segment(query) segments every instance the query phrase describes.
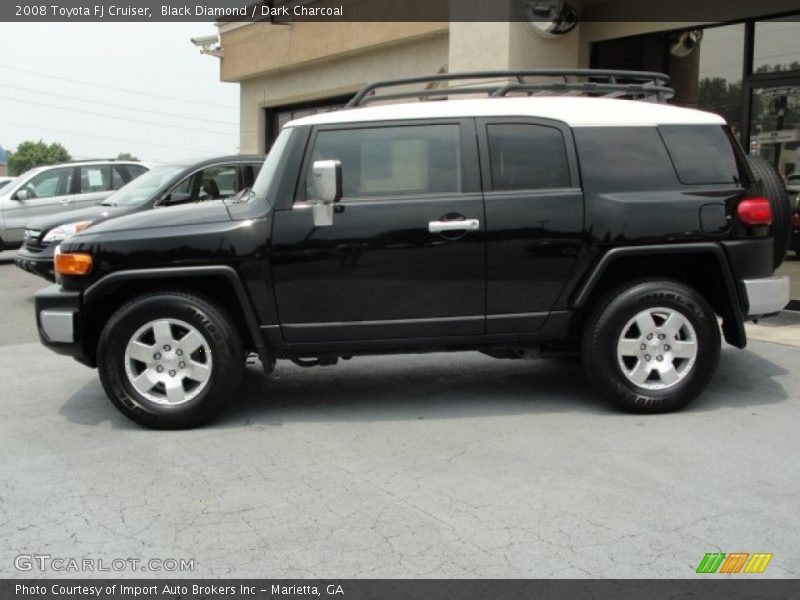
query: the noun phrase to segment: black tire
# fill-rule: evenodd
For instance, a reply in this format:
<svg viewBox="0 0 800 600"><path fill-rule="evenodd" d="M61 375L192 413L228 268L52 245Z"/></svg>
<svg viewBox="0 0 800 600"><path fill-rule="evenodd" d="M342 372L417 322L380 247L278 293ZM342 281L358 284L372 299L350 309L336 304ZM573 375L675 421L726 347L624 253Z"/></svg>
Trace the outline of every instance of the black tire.
<svg viewBox="0 0 800 600"><path fill-rule="evenodd" d="M204 423L219 413L233 398L239 386L245 361L245 354L240 334L230 316L215 303L200 296L179 291L165 291L141 296L126 303L113 314L102 331L98 345L98 370L103 387L113 404L127 417L140 425L157 429L178 429L195 427ZM209 376L195 397L183 403L171 406L159 403L147 398L135 388L131 378L126 371L126 348L134 335L153 322L166 319L190 325L203 337L209 351L206 358L205 346L199 350L202 361L207 361ZM175 324L170 330L180 335L181 327ZM185 380L181 380L181 390L186 388ZM154 387L151 394L156 395L159 388Z"/></svg>
<svg viewBox="0 0 800 600"><path fill-rule="evenodd" d="M701 393L710 381L716 369L720 353L720 333L715 314L704 298L694 290L679 282L667 280L641 280L620 287L608 294L587 320L582 339L582 356L585 370L592 383L623 410L639 413L657 413L673 411L682 408ZM694 362L688 361L682 378L665 389L648 389L635 384L624 374L617 351L617 345L628 323L643 311L663 307L680 315L692 326L697 350ZM655 367L672 364L684 366L683 358L663 363L643 363L642 371L658 378L655 371L647 371L646 367L651 364ZM656 360L655 352L663 358L670 358L663 350L656 349L650 359ZM659 383L645 381L645 385L658 385ZM668 338L657 343L669 343Z"/></svg>
<svg viewBox="0 0 800 600"><path fill-rule="evenodd" d="M790 216L791 212L789 194L781 177L770 162L759 156L748 156L750 167L755 179L761 182L763 195L770 201L773 217L771 231L774 242L774 253L773 264L776 269L781 265L788 250L791 235L790 224Z"/></svg>

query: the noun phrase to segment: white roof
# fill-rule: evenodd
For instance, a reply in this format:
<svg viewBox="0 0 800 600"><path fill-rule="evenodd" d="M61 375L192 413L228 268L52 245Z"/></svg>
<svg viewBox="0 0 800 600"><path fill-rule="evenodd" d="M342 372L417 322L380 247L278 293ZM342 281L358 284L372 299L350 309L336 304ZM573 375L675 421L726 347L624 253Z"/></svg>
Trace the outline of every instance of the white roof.
<svg viewBox="0 0 800 600"><path fill-rule="evenodd" d="M673 124L725 124L724 118L712 113L651 102L604 98L546 96L548 97L513 97L421 102L390 104L343 110L308 116L289 122L287 126L330 124L355 122L457 117L512 117L517 116L536 117L561 121L573 127L614 126L647 126Z"/></svg>

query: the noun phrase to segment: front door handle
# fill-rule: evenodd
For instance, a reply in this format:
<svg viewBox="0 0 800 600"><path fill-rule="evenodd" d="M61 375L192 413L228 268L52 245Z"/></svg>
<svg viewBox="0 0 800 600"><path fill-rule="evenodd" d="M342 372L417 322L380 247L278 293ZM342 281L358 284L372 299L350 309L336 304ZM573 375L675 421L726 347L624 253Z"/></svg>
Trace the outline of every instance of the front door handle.
<svg viewBox="0 0 800 600"><path fill-rule="evenodd" d="M480 227L479 219L465 219L463 220L433 221L429 222L428 227L430 233L438 233L454 231L478 231Z"/></svg>

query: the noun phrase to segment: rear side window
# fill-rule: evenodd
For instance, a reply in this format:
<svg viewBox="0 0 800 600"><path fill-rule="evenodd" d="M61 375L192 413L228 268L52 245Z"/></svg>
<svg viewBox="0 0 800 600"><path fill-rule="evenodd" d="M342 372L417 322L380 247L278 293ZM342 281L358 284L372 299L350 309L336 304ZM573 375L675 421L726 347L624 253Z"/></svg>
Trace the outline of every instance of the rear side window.
<svg viewBox="0 0 800 600"><path fill-rule="evenodd" d="M573 129L581 167L581 176L585 187L590 190L600 192L614 191L619 192L674 189L678 184L676 173L661 137L655 127L577 127Z"/></svg>
<svg viewBox="0 0 800 600"><path fill-rule="evenodd" d="M317 136L311 157L312 161L333 159L340 161L342 166L343 196L347 198L445 193L461 192L460 145L459 127L456 123L426 126L399 126L322 131ZM310 162L306 176L306 197L313 198L313 180Z"/></svg>
<svg viewBox="0 0 800 600"><path fill-rule="evenodd" d="M736 183L742 180L730 138L723 127L718 125L671 125L658 127L666 145L680 181L685 184L705 184Z"/></svg>
<svg viewBox="0 0 800 600"><path fill-rule="evenodd" d="M90 193L107 191L111 189L111 171L110 166L90 166L80 167L80 193Z"/></svg>
<svg viewBox="0 0 800 600"><path fill-rule="evenodd" d="M488 124L487 129L490 157L492 184L494 191L564 188L570 186L570 176L566 148L561 131L553 127L530 124Z"/></svg>

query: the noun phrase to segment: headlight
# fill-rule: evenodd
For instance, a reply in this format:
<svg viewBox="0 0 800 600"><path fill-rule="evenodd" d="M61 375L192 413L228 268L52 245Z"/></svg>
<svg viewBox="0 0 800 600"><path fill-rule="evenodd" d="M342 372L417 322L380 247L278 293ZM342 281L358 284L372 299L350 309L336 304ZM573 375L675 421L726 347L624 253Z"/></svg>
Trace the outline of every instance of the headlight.
<svg viewBox="0 0 800 600"><path fill-rule="evenodd" d="M48 243L60 241L85 229L91 224L91 221L82 221L61 225L49 231L43 238L43 242Z"/></svg>

